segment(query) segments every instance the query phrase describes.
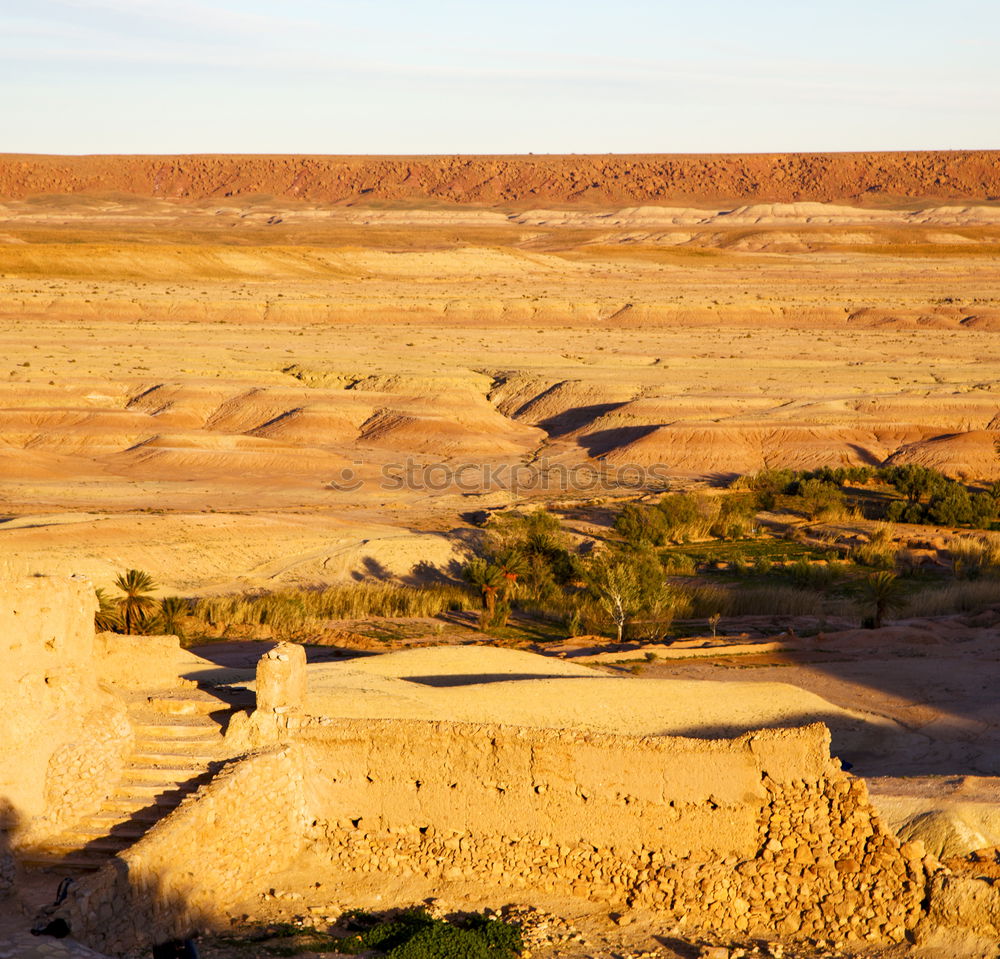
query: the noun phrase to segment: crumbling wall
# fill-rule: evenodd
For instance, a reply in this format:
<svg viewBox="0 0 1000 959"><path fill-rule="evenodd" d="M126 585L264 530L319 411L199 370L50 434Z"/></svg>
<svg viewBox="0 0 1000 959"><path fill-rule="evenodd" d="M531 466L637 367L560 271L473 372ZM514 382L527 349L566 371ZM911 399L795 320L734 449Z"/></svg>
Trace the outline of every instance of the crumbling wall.
<svg viewBox="0 0 1000 959"><path fill-rule="evenodd" d="M229 763L209 782L139 840L95 874L78 881L58 914L68 921L74 938L98 950L118 954L189 936L203 929L225 927L234 906L267 886L274 873L289 865L306 843L308 822L303 795L302 771L293 747L276 747Z"/></svg>
<svg viewBox="0 0 1000 959"><path fill-rule="evenodd" d="M56 830L63 822L96 809L107 790L109 778L116 776L131 734L120 703L100 686L94 648L95 593L89 581L75 578L28 577L0 582L0 649L3 665L0 676L0 798L16 811L22 839Z"/></svg>
<svg viewBox="0 0 1000 959"><path fill-rule="evenodd" d="M506 890L525 889L575 895L614 906L637 904L662 911L695 929L747 935L835 935L878 941L901 940L920 918L927 873L919 845L904 847L878 823L862 781L851 778L829 759L829 733L823 726L755 732L729 741L631 737L446 723L332 721L300 731L311 807L318 821L319 845L348 890L352 874L380 872L411 877L430 892L443 880L482 881Z"/></svg>
<svg viewBox="0 0 1000 959"><path fill-rule="evenodd" d="M994 877L983 878L950 874L943 870L930 881L928 893L928 915L917 931L917 941L923 943L940 943L954 945L970 935L985 938L995 947L1000 937L1000 887Z"/></svg>

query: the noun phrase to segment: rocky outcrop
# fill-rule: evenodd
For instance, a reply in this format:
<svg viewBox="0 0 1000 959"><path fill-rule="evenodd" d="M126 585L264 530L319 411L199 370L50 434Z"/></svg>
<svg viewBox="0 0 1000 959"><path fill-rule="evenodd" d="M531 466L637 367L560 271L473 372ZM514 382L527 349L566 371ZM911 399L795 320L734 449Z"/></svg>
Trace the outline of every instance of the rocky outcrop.
<svg viewBox="0 0 1000 959"><path fill-rule="evenodd" d="M437 156L395 157L211 155L65 157L29 155L0 155L0 198L15 199L48 194L120 194L191 201L244 199L261 195L319 203L428 200L494 206L655 204L659 203L841 201L868 203L886 198L994 200L1000 198L1000 152L983 150L874 153L524 156Z"/></svg>

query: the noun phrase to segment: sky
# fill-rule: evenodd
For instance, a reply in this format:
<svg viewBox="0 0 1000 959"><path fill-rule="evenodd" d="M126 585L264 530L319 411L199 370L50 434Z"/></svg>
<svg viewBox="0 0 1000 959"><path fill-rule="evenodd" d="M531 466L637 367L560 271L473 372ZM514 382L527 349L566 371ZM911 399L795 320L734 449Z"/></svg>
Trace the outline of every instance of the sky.
<svg viewBox="0 0 1000 959"><path fill-rule="evenodd" d="M768 152L791 151L1000 148L1000 3L995 0L826 0L686 0L502 0L351 0L0 0L0 153L301 153L346 154Z"/></svg>

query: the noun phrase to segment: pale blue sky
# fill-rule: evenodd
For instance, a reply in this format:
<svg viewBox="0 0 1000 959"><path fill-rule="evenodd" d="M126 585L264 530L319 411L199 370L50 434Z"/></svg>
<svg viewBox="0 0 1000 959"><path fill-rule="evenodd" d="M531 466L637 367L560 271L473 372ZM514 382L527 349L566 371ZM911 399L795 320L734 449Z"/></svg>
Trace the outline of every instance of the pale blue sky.
<svg viewBox="0 0 1000 959"><path fill-rule="evenodd" d="M0 152L94 153L215 152L345 153L516 153L836 150L1000 147L1000 2L996 0L838 0L824 3L729 0L510 0L490 5L452 0L346 2L342 0L0 0Z"/></svg>

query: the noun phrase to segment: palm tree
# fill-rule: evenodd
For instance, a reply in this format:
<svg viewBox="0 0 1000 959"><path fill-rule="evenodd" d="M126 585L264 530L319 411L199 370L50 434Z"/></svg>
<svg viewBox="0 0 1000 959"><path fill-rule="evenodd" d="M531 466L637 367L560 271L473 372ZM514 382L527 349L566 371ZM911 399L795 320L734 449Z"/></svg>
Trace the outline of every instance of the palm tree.
<svg viewBox="0 0 1000 959"><path fill-rule="evenodd" d="M516 590L518 578L525 572L526 564L521 552L513 548L506 548L497 553L494 564L500 570L505 582L502 588L505 599L509 599Z"/></svg>
<svg viewBox="0 0 1000 959"><path fill-rule="evenodd" d="M494 624L497 599L507 584L507 580L501 568L481 558L476 558L467 563L463 570L463 577L472 588L480 592L483 605L483 611L480 618L480 628L484 629Z"/></svg>
<svg viewBox="0 0 1000 959"><path fill-rule="evenodd" d="M140 626L157 604L151 594L157 587L149 573L131 568L126 573L118 575L114 583L123 596L118 602L126 634L132 634L134 626Z"/></svg>
<svg viewBox="0 0 1000 959"><path fill-rule="evenodd" d="M97 588L95 592L98 603L98 609L95 614L95 629L99 631L116 632L121 628L121 620L118 609L118 604L109 596L103 588Z"/></svg>
<svg viewBox="0 0 1000 959"><path fill-rule="evenodd" d="M902 584L895 573L889 570L881 570L872 573L865 579L865 595L873 609L872 624L874 628L881 628L886 614L905 605L905 599Z"/></svg>
<svg viewBox="0 0 1000 959"><path fill-rule="evenodd" d="M495 558L494 564L500 571L502 578L500 593L500 600L494 624L502 627L506 625L511 611L511 602L518 586L518 578L525 572L527 565L521 552L513 548L506 548L498 553Z"/></svg>
<svg viewBox="0 0 1000 959"><path fill-rule="evenodd" d="M164 597L160 602L159 617L159 626L165 634L177 636L180 641L184 639L182 622L189 612L189 607L187 601L179 597Z"/></svg>

